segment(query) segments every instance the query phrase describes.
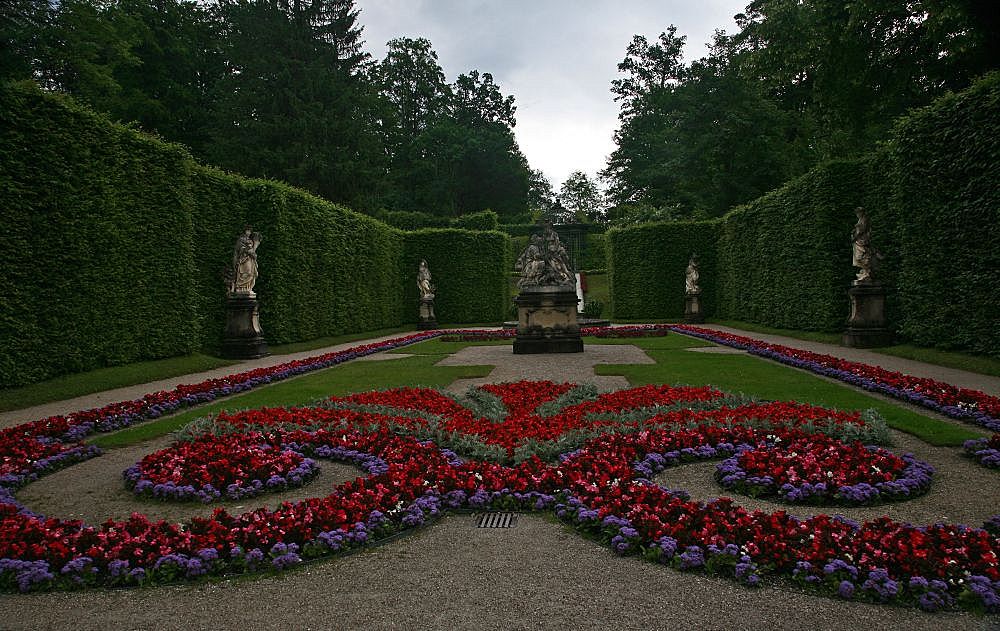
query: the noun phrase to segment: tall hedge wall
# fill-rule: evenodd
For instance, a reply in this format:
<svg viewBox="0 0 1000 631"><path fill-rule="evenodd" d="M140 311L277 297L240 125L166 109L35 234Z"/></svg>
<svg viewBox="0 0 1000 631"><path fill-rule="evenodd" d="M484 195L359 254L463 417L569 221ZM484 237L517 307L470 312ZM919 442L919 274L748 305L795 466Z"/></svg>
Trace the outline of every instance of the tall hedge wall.
<svg viewBox="0 0 1000 631"><path fill-rule="evenodd" d="M888 148L893 169L891 177L895 190L892 199L898 219L900 334L918 344L971 350L1000 357L1000 139L1000 73L992 73L962 93L949 95L899 120Z"/></svg>
<svg viewBox="0 0 1000 631"><path fill-rule="evenodd" d="M419 258L427 258L440 290L437 305L440 320L454 323L502 320L508 304L507 265L509 238L501 232L452 229L405 232L280 183L240 177L196 164L184 150L113 123L65 99L41 92L31 84L0 84L0 202L5 212L0 238L0 265L4 280L0 304L0 388L36 382L58 374L218 348L225 323L223 270L230 261L235 238L247 223L263 234L259 252L260 276L256 285L265 337L273 344L399 325L418 320L415 274ZM485 225L497 224L493 212L471 218Z"/></svg>
<svg viewBox="0 0 1000 631"><path fill-rule="evenodd" d="M656 223L609 230L606 234L608 249L608 270L613 314L618 319L665 319L682 317L684 312L684 296L686 268L691 254L697 253L700 260L699 269L703 308L708 315L715 312L717 300L717 267L716 256L717 222L713 221L698 222Z"/></svg>
<svg viewBox="0 0 1000 631"><path fill-rule="evenodd" d="M847 290L852 276L850 234L856 219L853 209L863 201L861 194L865 171L863 161L826 163L783 187L729 213L723 218L719 237L718 264L720 269L719 288L719 316L793 329L833 331L842 330L848 314Z"/></svg>
<svg viewBox="0 0 1000 631"><path fill-rule="evenodd" d="M402 276L406 278L404 303L410 314L406 321L416 322L418 314L418 291L416 287L416 276L420 260L426 260L436 289L435 310L438 321L446 323L497 322L505 319L510 302L508 263L511 251L510 238L504 233L496 231L471 231L455 229L428 229L404 233L404 251Z"/></svg>
<svg viewBox="0 0 1000 631"><path fill-rule="evenodd" d="M0 84L0 204L4 218L0 236L0 268L3 278L0 301L0 387L23 385L66 372L189 353L198 347L199 333L195 311L195 293L190 280L194 269L191 215L183 210L191 205L187 181L191 164L184 150L117 125L65 99L43 95L31 84Z"/></svg>
<svg viewBox="0 0 1000 631"><path fill-rule="evenodd" d="M264 237L258 251L260 274L255 289L260 301L262 327L269 342L275 344L398 325L404 320L402 280L397 273L399 252L402 248L402 232L377 221L278 182L248 179L200 166L195 168L192 177L200 306L206 347L213 348L219 345L225 319L221 272L230 259L234 240L247 222Z"/></svg>

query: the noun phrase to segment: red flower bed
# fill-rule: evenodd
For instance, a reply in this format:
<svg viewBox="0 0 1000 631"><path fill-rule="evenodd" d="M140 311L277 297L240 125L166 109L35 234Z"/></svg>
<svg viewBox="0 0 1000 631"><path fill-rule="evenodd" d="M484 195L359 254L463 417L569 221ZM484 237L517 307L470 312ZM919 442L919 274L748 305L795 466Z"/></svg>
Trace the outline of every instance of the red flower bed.
<svg viewBox="0 0 1000 631"><path fill-rule="evenodd" d="M204 435L192 441L182 442L148 455L124 473L126 484L138 494L166 500L198 500L210 502L224 496L234 499L258 495L264 492L302 485L318 473L313 461L296 452L271 443L265 435L256 432L246 434Z"/></svg>
<svg viewBox="0 0 1000 631"><path fill-rule="evenodd" d="M821 435L857 435L873 429L860 416L789 403L748 404L727 409L721 393L705 388L643 387L599 396L546 417L537 414L539 385L523 383L490 387L513 415L491 427L449 399L422 389L365 394L334 401L330 404L377 406L378 412L350 409L257 410L219 417L201 447L179 448L173 455L155 453L150 462L165 480L179 467L202 480L211 479L209 454L229 442L249 448L246 459L229 457L237 448L216 454L230 463L220 474L230 479L251 479L261 445L276 446L304 455L361 461L369 474L337 487L329 495L232 516L223 510L180 526L139 516L94 527L74 521L42 519L23 510L10 495L0 497L0 586L23 590L88 583L129 584L166 581L212 574L284 569L310 558L336 553L417 526L451 508L553 509L560 518L607 541L620 554L639 552L683 570L705 569L754 584L764 573L785 577L848 597L914 603L931 610L957 602L1000 611L1000 538L986 529L947 525L916 527L882 518L861 525L825 515L800 520L784 512L747 511L726 498L708 503L694 502L648 481L656 471L690 459L733 456L744 447L764 444L823 445L860 459L854 448ZM464 462L420 436L450 426L457 436L472 436L510 451L535 441L564 438L585 429L594 432L576 450L551 463L532 456L514 465L476 460ZM827 474L820 456L798 478ZM873 451L879 462L894 464L890 456ZM181 463L182 450L189 449L192 463ZM709 409L671 408L686 403ZM618 432L600 433L613 424Z"/></svg>

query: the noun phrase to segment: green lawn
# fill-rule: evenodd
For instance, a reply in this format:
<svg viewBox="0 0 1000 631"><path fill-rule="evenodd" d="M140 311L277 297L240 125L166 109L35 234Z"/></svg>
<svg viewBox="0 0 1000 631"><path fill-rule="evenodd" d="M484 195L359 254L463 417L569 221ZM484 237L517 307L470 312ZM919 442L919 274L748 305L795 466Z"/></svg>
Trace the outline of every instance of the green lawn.
<svg viewBox="0 0 1000 631"><path fill-rule="evenodd" d="M232 361L200 354L136 363L120 366L103 368L83 373L62 376L39 383L17 388L0 390L0 411L21 409L53 401L63 400L102 391L160 380L187 374L201 372L236 363Z"/></svg>
<svg viewBox="0 0 1000 631"><path fill-rule="evenodd" d="M683 349L696 346L685 341L699 342L692 337L680 342L685 336L671 335L666 345L658 338L645 338L633 342L645 350L657 363L653 365L599 365L594 368L599 375L624 375L631 384L670 383L692 385L710 385L728 392L740 392L763 399L796 401L845 410L874 408L884 416L890 427L913 434L934 445L960 445L964 440L984 435L955 424L935 419L867 395L850 387L746 353L734 354L700 353Z"/></svg>
<svg viewBox="0 0 1000 631"><path fill-rule="evenodd" d="M711 385L725 391L740 392L763 399L791 400L847 410L874 408L884 416L890 426L915 435L934 445L960 445L963 440L982 435L954 424L937 420L866 395L849 387L748 354L721 354L697 352L686 349L715 346L705 341L676 334L666 336L625 340L586 338L585 344L634 344L645 350L657 363L652 365L616 365L595 367L599 375L624 375L631 384L668 383L695 385ZM490 372L491 366L442 367L434 365L447 355L474 344L470 342L449 342L433 339L392 351L412 355L388 361L356 361L286 381L169 417L96 438L93 443L105 448L126 446L175 431L196 418L224 410L308 404L320 398L357 391L416 385L444 387L456 379L484 376ZM492 345L510 345L510 340L488 342Z"/></svg>
<svg viewBox="0 0 1000 631"><path fill-rule="evenodd" d="M261 407L287 406L308 404L326 397L360 391L406 386L444 387L456 379L486 376L492 370L491 366L434 367L442 356L429 354L383 361L354 361L256 389L246 393L113 433L96 437L91 442L103 448L123 447L164 435L181 428L194 419L224 410L231 411Z"/></svg>

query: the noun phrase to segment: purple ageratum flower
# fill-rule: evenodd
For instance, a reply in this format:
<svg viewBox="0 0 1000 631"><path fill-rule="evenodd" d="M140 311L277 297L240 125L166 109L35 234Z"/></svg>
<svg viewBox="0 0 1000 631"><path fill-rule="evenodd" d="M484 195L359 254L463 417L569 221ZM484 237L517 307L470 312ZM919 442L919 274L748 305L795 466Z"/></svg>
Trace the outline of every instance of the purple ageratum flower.
<svg viewBox="0 0 1000 631"><path fill-rule="evenodd" d="M996 613L1000 612L1000 581L992 581L988 577L979 575L973 575L968 578L965 585L966 589L979 599L987 613Z"/></svg>
<svg viewBox="0 0 1000 631"><path fill-rule="evenodd" d="M612 538L611 543L612 549L616 554L623 555L631 549L631 545L629 541L620 535L617 535Z"/></svg>
<svg viewBox="0 0 1000 631"><path fill-rule="evenodd" d="M704 553L699 546L692 545L687 547L684 552L680 555L680 569L688 569L702 567L705 565Z"/></svg>
<svg viewBox="0 0 1000 631"><path fill-rule="evenodd" d="M661 554L661 560L669 560L673 558L678 547L678 541L668 536L663 536L656 542Z"/></svg>
<svg viewBox="0 0 1000 631"><path fill-rule="evenodd" d="M854 583L848 580L842 580L838 587L838 594L841 598L848 599L852 599L856 589Z"/></svg>

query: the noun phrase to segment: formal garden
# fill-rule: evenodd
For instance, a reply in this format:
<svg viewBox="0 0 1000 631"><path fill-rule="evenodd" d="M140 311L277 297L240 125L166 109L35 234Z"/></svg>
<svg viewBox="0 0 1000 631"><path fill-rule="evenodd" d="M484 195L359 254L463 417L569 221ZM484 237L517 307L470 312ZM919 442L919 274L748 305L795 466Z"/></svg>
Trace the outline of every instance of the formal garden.
<svg viewBox="0 0 1000 631"><path fill-rule="evenodd" d="M258 170L263 154L233 144L225 157L195 136L147 133L78 90L57 89L4 67L0 90L0 412L0 611L10 627L507 627L656 628L672 621L696 628L994 628L1000 621L1000 74L994 71L897 113L863 151L832 152L837 135L816 134L830 151L794 177L709 194L691 171L673 190L697 211L621 201L596 222L548 200L532 215L530 200L506 205L510 173L497 171L493 187L444 183L444 170L401 159L406 141L387 135L388 165L344 166L333 184L306 169ZM608 160L612 194L649 175L624 154L645 110L623 104L617 151ZM497 136L457 114L452 123L513 142L513 102L476 71L457 80L448 98L482 89L505 107ZM420 145L429 165L450 135L439 129ZM394 40L380 73L402 54L427 40ZM642 90L617 82L611 91L635 107ZM364 86L351 84L353 108L364 101Z"/></svg>

